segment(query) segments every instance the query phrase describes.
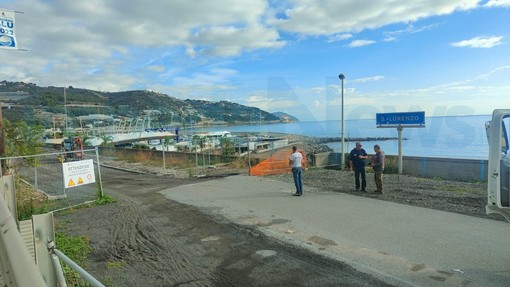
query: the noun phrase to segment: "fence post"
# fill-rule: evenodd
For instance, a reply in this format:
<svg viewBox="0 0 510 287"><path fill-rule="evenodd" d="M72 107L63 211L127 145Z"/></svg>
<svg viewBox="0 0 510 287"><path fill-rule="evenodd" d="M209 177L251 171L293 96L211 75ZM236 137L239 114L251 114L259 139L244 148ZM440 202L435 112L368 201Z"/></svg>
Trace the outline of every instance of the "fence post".
<svg viewBox="0 0 510 287"><path fill-rule="evenodd" d="M1 177L0 178L0 184L2 188L1 190L2 194L1 194L3 199L4 198L7 205L6 205L9 211L10 209L11 214L15 221L17 227L19 224L17 214L16 196L15 189L15 185L14 176L12 175L5 175ZM1 205L0 208L4 208Z"/></svg>
<svg viewBox="0 0 510 287"><path fill-rule="evenodd" d="M165 140L163 143L163 154L162 152L163 160L163 169L166 170L166 163L165 152L167 148L167 144Z"/></svg>
<svg viewBox="0 0 510 287"><path fill-rule="evenodd" d="M50 286L57 286L57 280L56 273L54 267L52 263L52 259L48 251L47 246L47 242L52 242L55 240L54 229L54 219L52 213L45 213L47 214L32 215L32 224L33 228L32 232L34 237L34 246L36 262L38 268L49 287Z"/></svg>
<svg viewBox="0 0 510 287"><path fill-rule="evenodd" d="M98 173L100 189L100 193L101 199L104 196L102 182L102 180L100 168L99 153L97 145L95 148L96 158L98 169Z"/></svg>

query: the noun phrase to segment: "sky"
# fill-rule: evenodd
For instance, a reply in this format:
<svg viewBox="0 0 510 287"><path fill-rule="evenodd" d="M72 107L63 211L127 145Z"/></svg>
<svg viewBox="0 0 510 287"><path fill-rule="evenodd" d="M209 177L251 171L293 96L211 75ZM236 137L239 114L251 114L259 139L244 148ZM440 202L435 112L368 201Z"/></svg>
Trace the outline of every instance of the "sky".
<svg viewBox="0 0 510 287"><path fill-rule="evenodd" d="M375 118L375 113L422 111L428 116L491 114L495 108L510 108L510 0L389 0L371 1L347 0L150 0L95 0L79 1L57 0L0 0L0 9L15 10L15 34L19 50L0 49L0 80L29 82L42 86L68 86L109 92L135 90L152 90L182 99L206 100L215 102L224 100L258 108L270 112L286 112L304 121L342 119L342 100L345 119ZM339 74L344 74L343 91Z"/></svg>

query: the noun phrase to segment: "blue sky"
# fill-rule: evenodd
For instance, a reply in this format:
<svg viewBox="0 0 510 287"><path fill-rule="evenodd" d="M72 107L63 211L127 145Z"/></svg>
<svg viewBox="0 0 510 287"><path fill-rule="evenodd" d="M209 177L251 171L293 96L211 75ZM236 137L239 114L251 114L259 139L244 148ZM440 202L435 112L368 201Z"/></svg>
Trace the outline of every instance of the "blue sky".
<svg viewBox="0 0 510 287"><path fill-rule="evenodd" d="M369 4L354 0L256 0L178 1L108 0L73 1L59 0L0 0L0 8L23 12L16 14L16 37L21 51L0 49L0 80L32 82L42 86L70 86L104 91L153 90L182 99L226 100L272 112L283 111L305 120L337 120L341 118L341 92L339 74L344 73L344 106L346 119L374 118L375 113L390 112L425 111L427 116L488 114L497 108L510 108L510 0L459 0L373 1Z"/></svg>

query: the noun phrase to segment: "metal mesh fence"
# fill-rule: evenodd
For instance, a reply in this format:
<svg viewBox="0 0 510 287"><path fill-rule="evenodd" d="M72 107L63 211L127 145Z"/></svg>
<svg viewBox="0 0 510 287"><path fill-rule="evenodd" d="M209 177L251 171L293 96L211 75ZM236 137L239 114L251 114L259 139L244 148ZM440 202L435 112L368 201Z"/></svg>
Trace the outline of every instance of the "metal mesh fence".
<svg viewBox="0 0 510 287"><path fill-rule="evenodd" d="M97 160L97 149L79 151L82 155L79 160L73 156L79 152L51 153L37 155L3 158L3 161L9 173L14 174L16 181L16 193L18 208L18 214L22 214L25 210L31 213L42 213L66 208L95 200L97 196L97 192L101 190L99 175L100 170ZM77 182L71 185L66 180L63 173L64 165L70 162L81 160L92 160L93 166L95 183L90 184Z"/></svg>
<svg viewBox="0 0 510 287"><path fill-rule="evenodd" d="M262 160L257 164L250 168L250 175L259 176L263 176L281 174L288 173L292 170L289 164L290 155L293 153L289 146L284 149L275 150L271 151L270 156L267 158ZM303 168L308 168L308 162L306 152L304 149L305 146L301 143L299 144L294 144L298 147L298 151L303 155L303 159L302 164Z"/></svg>

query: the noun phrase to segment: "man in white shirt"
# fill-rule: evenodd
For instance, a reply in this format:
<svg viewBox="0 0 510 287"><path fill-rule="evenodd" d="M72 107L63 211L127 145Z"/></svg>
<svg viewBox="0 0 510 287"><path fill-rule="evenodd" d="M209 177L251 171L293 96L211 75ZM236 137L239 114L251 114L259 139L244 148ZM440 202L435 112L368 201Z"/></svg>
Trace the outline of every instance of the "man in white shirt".
<svg viewBox="0 0 510 287"><path fill-rule="evenodd" d="M302 174L302 161L303 157L301 153L298 151L296 146L293 146L292 149L293 153L290 155L289 164L292 168L292 170L296 191L297 192L291 194L294 196L301 196L303 192L303 185L301 176Z"/></svg>

